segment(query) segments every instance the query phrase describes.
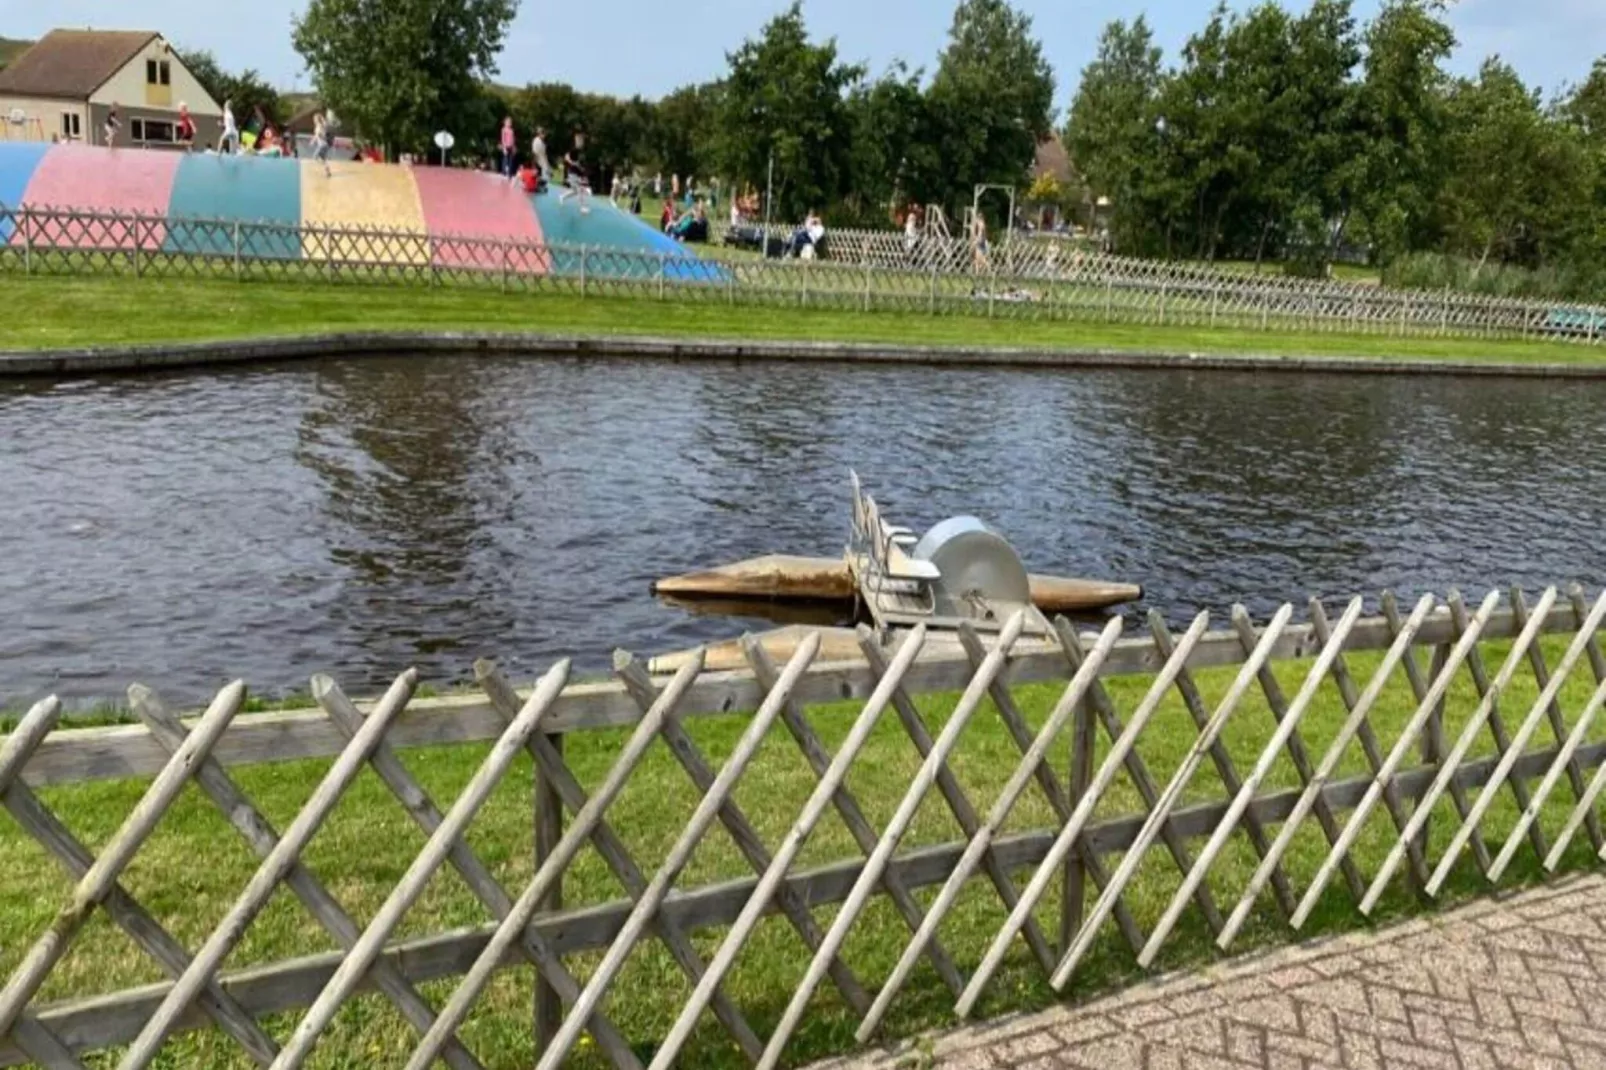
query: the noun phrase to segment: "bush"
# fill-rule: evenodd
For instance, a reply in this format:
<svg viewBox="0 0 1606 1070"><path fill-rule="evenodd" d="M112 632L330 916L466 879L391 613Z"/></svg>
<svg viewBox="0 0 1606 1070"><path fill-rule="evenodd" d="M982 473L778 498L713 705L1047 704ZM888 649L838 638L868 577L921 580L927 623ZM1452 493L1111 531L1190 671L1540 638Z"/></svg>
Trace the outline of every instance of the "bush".
<svg viewBox="0 0 1606 1070"><path fill-rule="evenodd" d="M1550 266L1534 269L1499 263L1486 263L1480 268L1477 262L1465 258L1433 253L1415 253L1397 258L1384 269L1383 280L1387 286L1411 289L1450 289L1455 291L1511 298L1598 301L1606 298L1606 280L1599 269L1582 265Z"/></svg>

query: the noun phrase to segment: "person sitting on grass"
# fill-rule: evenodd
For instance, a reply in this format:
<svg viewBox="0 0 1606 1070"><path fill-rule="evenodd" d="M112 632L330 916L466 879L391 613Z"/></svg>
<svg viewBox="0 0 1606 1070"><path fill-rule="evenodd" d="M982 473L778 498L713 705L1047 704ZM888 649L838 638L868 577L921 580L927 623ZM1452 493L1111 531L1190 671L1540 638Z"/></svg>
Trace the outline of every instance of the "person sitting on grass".
<svg viewBox="0 0 1606 1070"><path fill-rule="evenodd" d="M698 199L692 212L688 213L671 226L669 235L679 241L691 243L707 243L709 236L709 226L704 202Z"/></svg>
<svg viewBox="0 0 1606 1070"><path fill-rule="evenodd" d="M662 203L660 217L660 228L663 233L670 234L677 223L678 216L673 199L665 199Z"/></svg>
<svg viewBox="0 0 1606 1070"><path fill-rule="evenodd" d="M786 255L805 258L805 250L809 251L806 258L812 258L818 254L818 247L825 237L825 228L817 211L811 210L804 224L796 230L786 248Z"/></svg>

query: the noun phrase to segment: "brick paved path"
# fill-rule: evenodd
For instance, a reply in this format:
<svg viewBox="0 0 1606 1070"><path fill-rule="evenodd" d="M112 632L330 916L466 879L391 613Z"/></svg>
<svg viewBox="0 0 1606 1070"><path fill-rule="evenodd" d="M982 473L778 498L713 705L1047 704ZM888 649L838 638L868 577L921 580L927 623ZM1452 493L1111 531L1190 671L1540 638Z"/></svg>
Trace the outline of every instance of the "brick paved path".
<svg viewBox="0 0 1606 1070"><path fill-rule="evenodd" d="M1373 934L1357 934L1243 960L1196 974L1163 979L1093 1003L957 1030L920 1046L832 1064L834 1070L1006 1070L1237 1070L1242 1067L1281 1070L1384 1070L1546 1068L1606 1068L1606 877L1590 876L1461 909Z"/></svg>

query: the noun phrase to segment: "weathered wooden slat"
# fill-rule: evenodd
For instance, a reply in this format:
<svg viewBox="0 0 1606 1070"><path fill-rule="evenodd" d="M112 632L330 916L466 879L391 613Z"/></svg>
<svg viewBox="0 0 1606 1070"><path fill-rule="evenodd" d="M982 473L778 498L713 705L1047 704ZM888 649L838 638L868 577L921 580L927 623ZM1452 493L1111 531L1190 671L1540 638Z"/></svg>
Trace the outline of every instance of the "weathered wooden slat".
<svg viewBox="0 0 1606 1070"><path fill-rule="evenodd" d="M1436 765L1441 759L1446 746L1443 728L1444 692L1442 692L1421 735L1420 753L1424 763ZM1408 682L1415 700L1420 704L1429 691L1429 684L1423 680L1413 649L1407 651L1404 663ZM1422 875L1418 880L1418 887L1426 883L1425 853L1430 824L1424 824L1422 831L1408 846L1409 853L1423 859ZM1382 602L1386 620L1396 636L1401 628L1401 620L1395 595L1385 591ZM1436 679L1447 663L1452 647L1449 643L1434 647L1429 664L1429 677ZM1453 783L1450 794L1458 816L1463 820L1470 812L1470 802L1464 789ZM1473 853L1481 868L1487 864L1489 856L1481 835L1474 835L1472 842ZM1403 823L1396 826L1403 835L1405 827ZM1381 765L1373 766L1374 775L1380 771ZM1385 803L1389 794L1385 790Z"/></svg>
<svg viewBox="0 0 1606 1070"><path fill-rule="evenodd" d="M1558 753L1555 762L1545 773L1531 800L1530 805L1523 813L1488 872L1490 882L1498 882L1521 845L1527 824L1536 820L1560 778L1569 769L1581 769L1576 756L1595 718L1606 703L1606 680L1602 680L1587 702L1571 732ZM1553 870L1552 857L1558 863L1578 824L1570 822L1570 827L1564 830L1565 836L1559 836L1546 863L1546 869ZM1590 798L1591 806L1584 808L1583 813L1591 812L1593 800L1592 792L1598 795L1600 788L1590 784L1579 795L1580 801ZM1606 787L1606 778L1601 783Z"/></svg>
<svg viewBox="0 0 1606 1070"><path fill-rule="evenodd" d="M543 773L564 805L577 816L586 811L590 798L566 765L558 748L558 740L537 732L526 744L539 770ZM632 900L639 899L648 882L605 817L599 816L590 833L591 843ZM686 934L672 918L672 911L663 911L654 917L653 927L678 965L695 985L704 974L705 965ZM509 724L523 706L518 694L489 660L476 663L476 677L498 711ZM739 1022L743 1018L727 994L717 990L712 998L715 1012L722 1022ZM560 829L557 841L536 859L538 867L553 853L563 834ZM761 1046L755 1035L752 1039L752 1050L755 1055ZM553 880L553 887L561 880L561 874ZM577 997L580 985L574 984L574 992ZM538 923L526 929L540 929Z"/></svg>
<svg viewBox="0 0 1606 1070"><path fill-rule="evenodd" d="M1025 622L1024 612L1017 612L1007 621L982 668L975 672L929 755L922 763L844 904L835 917L823 943L792 996L758 1063L759 1070L773 1070L824 974L825 964L838 953L847 935L863 909L876 885L882 880L892 856L936 778L937 767L946 760L984 698L993 679L1002 671L1011 648L1020 636Z"/></svg>
<svg viewBox="0 0 1606 1070"><path fill-rule="evenodd" d="M361 733L338 758L223 919L213 931L119 1062L120 1070L141 1070L154 1059L166 1038L206 982L213 977L298 859L300 854L365 763L370 752L416 688L417 673L410 670L397 679L370 716ZM315 696L332 682L320 677L314 680ZM187 748L196 737L193 732L184 741Z"/></svg>
<svg viewBox="0 0 1606 1070"><path fill-rule="evenodd" d="M1349 714L1323 758L1309 784L1305 787L1293 812L1283 824L1278 837L1252 877L1218 940L1218 948L1227 949L1247 919L1268 879L1291 846L1304 821L1313 808L1318 794L1324 791L1341 762L1350 742L1357 736L1401 659L1407 655L1412 638L1433 606L1434 597L1428 594L1420 600L1409 619L1402 626L1393 646L1386 653L1364 692L1349 706ZM1381 766L1381 759L1373 772L1374 777Z"/></svg>
<svg viewBox="0 0 1606 1070"><path fill-rule="evenodd" d="M1562 744L1569 731L1558 701L1553 700L1547 705L1546 714L1556 742ZM1549 683L1549 672L1541 645L1537 643L1530 647L1529 661L1541 689ZM1584 599L1581 588L1575 582L1568 591L1568 605L1579 619L1578 628L1586 629L1588 616L1583 610ZM1586 827L1590 838L1597 851L1606 848L1598 815L1592 809L1586 816ZM1526 623L1528 612L1525 593L1519 588L1513 588L1511 595L1512 606L1519 624ZM1575 798L1581 797L1585 784L1581 769L1571 768L1566 770ZM1591 653L1591 663L1594 667L1600 650L1594 633L1582 637L1586 647ZM1597 674L1597 683L1603 678Z"/></svg>
<svg viewBox="0 0 1606 1070"><path fill-rule="evenodd" d="M1171 657L1172 669L1162 669L1136 708L1127 727L1112 739L1110 752L1055 839L1046 856L1022 892L1021 899L994 938L956 1006L957 1015L967 1017L1029 915L1046 892L1075 843L1085 839L1082 834L1100 800L1123 767L1138 738L1170 688L1174 676L1208 625L1208 614L1199 615ZM1120 879L1120 871L1104 889L1097 903L1118 902L1121 889L1113 882ZM1075 643L1068 642L1066 650L1083 665L1091 655L1083 655Z"/></svg>
<svg viewBox="0 0 1606 1070"><path fill-rule="evenodd" d="M370 758L370 765L427 838L435 835L446 817L388 746L381 741ZM512 900L460 835L450 846L445 857L477 899L500 921L511 908ZM556 999L572 1001L580 986L555 952L534 932L527 929L519 947L536 969L541 991L550 991ZM600 1048L620 1067L635 1070L641 1066L626 1040L607 1019L599 1014L590 1023ZM361 729L363 715L337 687L323 696L323 704L331 719L351 738ZM509 719L510 729L523 708L519 706ZM373 972L383 968L381 958L374 963ZM549 712L553 696L547 699L546 707ZM542 689L539 682L532 698ZM428 1022L418 1028L427 1032ZM455 1044L444 1049L449 1055Z"/></svg>
<svg viewBox="0 0 1606 1070"><path fill-rule="evenodd" d="M1486 720L1498 752L1503 752L1508 748L1510 740L1499 706L1499 694L1494 694L1491 700ZM1468 656L1468 666L1480 699L1491 698L1491 683L1479 648L1475 646ZM1459 591L1452 591L1447 600L1454 621L1460 626L1467 618L1464 601ZM1545 854L1548 849L1543 829L1537 824L1530 826L1529 835L1537 854ZM1520 781L1511 781L1510 786L1519 810L1525 809L1529 802L1526 784ZM1473 827L1474 844L1484 845L1478 856L1480 868L1488 863L1489 855L1480 828ZM1446 760L1447 754L1439 740L1436 750L1441 762ZM1443 707L1441 702L1438 721L1442 730ZM1460 817L1465 825L1470 809ZM1513 609L1513 620L1518 618Z"/></svg>
<svg viewBox="0 0 1606 1070"><path fill-rule="evenodd" d="M1287 718L1287 702L1273 669L1268 663L1262 667L1258 677L1261 689L1276 725L1280 726ZM1295 730L1286 739L1286 752L1301 782L1308 785L1312 777L1313 769L1301 734ZM1340 827L1332 811L1318 795L1313 812L1322 831L1330 845L1337 841ZM1259 640L1248 612L1240 607L1234 607L1232 617L1233 623L1246 652ZM1340 861L1342 872L1354 895L1358 898L1365 886L1357 866L1346 856ZM1214 926L1218 939L1222 926Z"/></svg>
<svg viewBox="0 0 1606 1070"><path fill-rule="evenodd" d="M1359 618L1364 603L1358 595L1351 602L1335 630L1307 674L1303 684L1289 705L1255 765L1232 800L1227 812L1151 933L1149 941L1138 957L1139 966L1148 969L1179 918L1194 890L1201 884L1267 776L1292 738L1336 661L1343 643ZM1307 784L1316 782L1313 774ZM1313 808L1317 793L1312 793Z"/></svg>
<svg viewBox="0 0 1606 1070"><path fill-rule="evenodd" d="M1068 722L1082 705L1085 697L1123 628L1119 617L1109 622L1094 648L1068 686L1036 737L1030 742L1021 761L998 796L984 824L974 832L954 870L927 912L925 921L905 949L856 1034L862 1044L870 1039L919 960L925 941L930 939L983 859L989 855L996 858L991 845ZM1021 902L1018 894L1006 906L1012 915ZM1069 823L1075 814L1068 808L1061 819Z"/></svg>
<svg viewBox="0 0 1606 1070"><path fill-rule="evenodd" d="M163 767L165 754L142 725L60 731L45 741L23 774L31 786L152 776ZM214 756L224 767L331 757L341 752L345 739L320 710L251 715L233 724L216 747ZM482 695L414 701L386 738L396 750L496 739L505 725ZM586 683L569 687L551 715L549 733L634 726L641 713L624 688L617 683ZM679 711L682 719L755 709L763 695L749 672L705 673ZM873 691L875 677L862 663L815 666L800 684L796 699L805 706L865 698ZM962 691L971 673L967 658L925 659L914 667L904 689L911 694ZM1105 676L1150 675L1166 661L1150 639L1124 639L1106 665ZM1244 657L1238 637L1229 631L1207 635L1188 662L1190 671L1242 664ZM1064 658L1058 650L1022 653L1012 664L1011 679L1016 685L1065 679ZM1277 661L1307 657L1320 645L1310 625L1291 626L1273 654ZM1351 637L1345 651L1383 650L1393 638L1386 620L1363 620ZM1448 613L1432 617L1418 634L1417 645L1431 647L1455 642L1458 632ZM1566 634L1576 630L1576 623L1566 606L1554 609L1543 625L1544 634ZM1508 609L1491 620L1487 639L1513 638L1520 630Z"/></svg>
<svg viewBox="0 0 1606 1070"><path fill-rule="evenodd" d="M755 873L763 873L773 862L771 853L741 808L728 798L717 811L718 817L738 849ZM711 764L672 713L665 721L662 733L668 748L700 792L706 794L716 778ZM824 939L824 933L806 903L796 900L784 886L777 897L778 905L811 952L817 951ZM646 707L657 693L651 678L639 660L621 650L615 657L616 673L640 706ZM919 906L910 892L894 883L887 888L890 896L911 927L918 924ZM862 985L838 958L831 967L832 976L843 980L849 992L868 1000ZM933 956L933 963L941 975L946 971L957 973L950 958L943 953ZM819 638L816 632L804 640L817 652Z"/></svg>
<svg viewBox="0 0 1606 1070"><path fill-rule="evenodd" d="M655 1055L649 1070L670 1070L710 999L773 901L775 893L795 859L833 801L852 764L873 731L924 644L926 632L923 625L915 628L906 638L873 695L867 701L831 764L820 776L817 787L805 805L714 956L704 977L699 982Z"/></svg>
<svg viewBox="0 0 1606 1070"><path fill-rule="evenodd" d="M68 1001L40 1008L39 1019L78 1053L128 1043L163 1000L172 983L160 983L113 994ZM344 952L326 952L222 975L220 985L256 1018L305 1007L333 974ZM488 925L402 941L383 952L415 985L461 975L483 954L495 931ZM530 924L562 955L608 947L634 904L623 900L532 919ZM756 878L744 878L690 891L666 900L661 916L686 929L727 925L737 918L754 891ZM854 859L791 874L783 882L812 903L822 906L843 902L856 881L863 863ZM911 890L940 885L949 877L965 846L957 843L917 849L889 861ZM1046 858L1057 834L1049 830L1005 836L994 842L1002 862L1011 869L1039 866ZM1101 857L1124 852L1134 843L1146 817L1129 815L1086 826L1082 836ZM1226 811L1226 800L1181 807L1173 816L1181 833L1192 838L1209 835ZM1290 817L1302 792L1285 789L1256 800L1251 810L1268 825ZM1370 790L1375 778L1364 776L1326 785L1322 794L1337 809L1353 808ZM1400 772L1394 781L1408 801L1423 794L1438 771L1430 767ZM1474 790L1494 771L1496 757L1470 761L1456 773L1456 784ZM1559 752L1553 749L1524 756L1515 774L1537 779L1553 766ZM1606 769L1606 742L1581 746L1576 756L1585 770ZM17 1047L0 1038L0 1068L29 1062ZM195 1007L182 1018L179 1029L204 1028L208 1019ZM509 968L524 960L511 944L498 965Z"/></svg>
<svg viewBox="0 0 1606 1070"><path fill-rule="evenodd" d="M1212 743L1217 739L1252 684L1264 671L1273 646L1291 618L1292 608L1286 603L1275 615L1258 639L1247 660L1206 728L1202 730L1162 795L1151 809L1136 843L1124 856L1111 885L1100 898L1083 927L1064 954L1051 979L1056 990L1062 990L1079 962L1091 945L1109 910L1109 901L1122 890L1135 874L1146 852L1167 821ZM1164 681L1168 690L1172 683L1163 672L1156 682Z"/></svg>
<svg viewBox="0 0 1606 1070"><path fill-rule="evenodd" d="M1433 785L1421 800L1406 833L1387 855L1360 905L1362 914L1369 914L1385 890L1404 853L1405 841L1416 834L1485 725L1493 716L1500 696L1506 692L1514 675L1526 656L1527 647L1538 639L1537 617L1530 621L1530 628L1519 636L1484 697L1469 718L1460 735L1444 759L1441 770ZM1495 792L1491 787L1482 792L1472 814L1461 826L1468 834L1477 828L1478 805ZM1541 599L1541 616L1549 611L1557 596L1556 588L1549 588ZM1525 794L1523 803L1525 809L1528 801Z"/></svg>
<svg viewBox="0 0 1606 1070"><path fill-rule="evenodd" d="M1033 737L1013 697L1007 677L1008 667L991 683L988 693L1007 730L1024 757L1031 753ZM1033 767L1032 774L1039 784L1050 807L1062 822L1069 814L1068 795L1049 766L1039 760ZM1029 948L1045 970L1050 969L1055 958L1054 950L1034 918L1028 917L1023 936ZM987 867L987 872L1007 911L1012 911L1019 900L1019 894L1010 876L999 867L991 855L984 855L994 863ZM973 667L978 670L987 656L986 644L974 628L967 624L960 628L961 643ZM978 828L961 829L963 836L974 837Z"/></svg>
<svg viewBox="0 0 1606 1070"><path fill-rule="evenodd" d="M1350 850L1387 785L1396 781L1417 735L1433 714L1460 668L1476 645L1498 602L1499 592L1491 591L1477 613L1462 630L1460 638L1429 685L1378 773L1374 777L1345 826L1338 843L1334 844L1318 871L1290 922L1294 929L1300 929L1313 911L1338 867L1341 857ZM1413 826L1417 817L1430 812L1419 807L1413 818ZM1435 781L1441 770L1437 766L1430 769ZM1402 840L1411 838L1402 833Z"/></svg>
<svg viewBox="0 0 1606 1070"><path fill-rule="evenodd" d="M648 925L700 843L726 805L775 720L789 704L791 691L820 648L817 631L803 642L770 688L769 692L684 827L644 893L588 981L579 998L537 1064L537 1070L557 1070L578 1038L580 1024L600 1003L646 931Z"/></svg>
<svg viewBox="0 0 1606 1070"><path fill-rule="evenodd" d="M345 960L296 1028L274 1065L275 1070L293 1070L307 1059L320 1036L379 959L379 953L401 919L423 893L433 875L452 854L463 852L461 836L538 727L567 679L571 664L562 660L538 683L532 696L478 768L473 777L439 823L367 927L352 942ZM342 707L333 687L324 690L326 707ZM416 1027L426 1034L434 1024L432 1015ZM455 1038L447 1037L447 1049Z"/></svg>
<svg viewBox="0 0 1606 1070"><path fill-rule="evenodd" d="M1353 714L1359 701L1359 691L1342 654L1334 662L1332 675L1348 714ZM1374 774L1381 768L1383 756L1375 733L1368 719L1362 718L1354 738L1359 740L1365 760ZM1383 802L1397 830L1403 832L1410 816L1392 785L1384 791ZM1422 842L1412 841L1408 846L1407 862L1419 887L1426 883L1428 875ZM1311 622L1318 636L1324 643L1331 632L1325 609L1319 598L1311 598L1309 605ZM1384 657L1390 656L1399 643L1399 630L1395 628L1395 640ZM1418 601L1431 611L1434 599L1429 595ZM1398 619L1396 607L1395 617L1389 618L1392 629ZM1411 640L1420 625L1410 630ZM1385 598L1393 599L1391 594L1385 592ZM1401 649L1408 651L1408 644ZM1284 916L1292 916L1289 910Z"/></svg>
<svg viewBox="0 0 1606 1070"><path fill-rule="evenodd" d="M1464 850L1472 830L1478 828L1498 796L1499 791L1543 720L1553 710L1560 712L1555 700L1583 654L1592 629L1597 628L1606 616L1606 593L1603 593L1590 613L1585 630L1578 633L1568 647L1554 674L1549 673L1542 659L1532 662L1533 646L1529 647L1531 664L1535 666L1535 675L1545 681L1542 691L1505 752L1488 785L1481 793L1470 814L1453 837L1426 888L1428 896L1436 896ZM1534 809L1531 799L1521 812L1526 813ZM1558 737L1558 743L1563 743L1566 737Z"/></svg>
<svg viewBox="0 0 1606 1070"><path fill-rule="evenodd" d="M490 979L528 926L552 883L560 877L589 837L659 734L665 718L686 693L701 670L701 657L687 663L647 710L595 794L587 802L559 843L542 863L505 919L498 924L492 937L468 971L437 1018L435 1026L422 1039L409 1060L409 1070L424 1070L432 1064L446 1041L464 1021ZM740 1030L751 1031L739 1014L734 1022L724 1023L741 1042Z"/></svg>
<svg viewBox="0 0 1606 1070"><path fill-rule="evenodd" d="M152 832L189 779L196 762L204 758L243 703L245 688L237 681L221 690L179 753L173 754L107 845L75 887L70 901L58 914L49 929L30 948L0 991L0 1036L6 1033L59 961L93 911L114 889L122 872ZM21 748L37 738L37 723L44 723L46 732L55 719L46 703L35 707L35 725L19 725L17 747L9 740L0 754L0 787L12 781L21 762Z"/></svg>
<svg viewBox="0 0 1606 1070"><path fill-rule="evenodd" d="M1145 807L1152 810L1159 800L1160 792L1145 762L1135 748L1126 753L1125 768ZM1112 742L1122 733L1121 719L1107 691L1099 684L1091 690L1090 698ZM1180 833L1168 821L1160 827L1160 836L1180 873L1186 873L1193 864L1192 854ZM1223 920L1209 888L1201 888L1194 898L1212 931L1218 931ZM1146 940L1132 937L1138 933L1135 921L1123 921L1121 916L1127 907L1119 894L1114 897L1112 908L1119 924L1135 951L1140 950ZM1072 664L1077 664L1082 642L1069 627L1057 627L1064 653ZM1172 679L1170 673L1181 671L1176 657L1174 651L1162 672ZM1109 883L1101 881L1101 896L1108 893Z"/></svg>
<svg viewBox="0 0 1606 1070"><path fill-rule="evenodd" d="M1177 689L1197 731L1202 731L1208 723L1210 715L1207 705L1191 673L1185 667L1177 676ZM1241 789L1242 781L1226 745L1218 738L1208 753L1228 795L1234 795ZM1149 615L1150 632L1159 650L1168 656L1174 649L1174 642L1163 614L1153 608ZM1285 917L1292 914L1294 893L1280 865L1272 871L1271 879L1276 900ZM1262 825L1246 815L1245 826L1251 845L1259 857L1264 858L1269 848L1269 840ZM1322 646L1328 645L1326 638L1322 637Z"/></svg>

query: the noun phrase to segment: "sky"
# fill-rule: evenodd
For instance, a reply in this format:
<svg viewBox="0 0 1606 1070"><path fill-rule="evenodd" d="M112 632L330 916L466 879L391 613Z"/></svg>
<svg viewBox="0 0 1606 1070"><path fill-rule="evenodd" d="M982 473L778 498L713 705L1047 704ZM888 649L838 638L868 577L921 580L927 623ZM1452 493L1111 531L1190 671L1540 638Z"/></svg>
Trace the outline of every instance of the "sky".
<svg viewBox="0 0 1606 1070"><path fill-rule="evenodd" d="M523 0L500 62L499 81L518 85L538 81L563 81L589 91L656 97L682 84L715 78L725 69L725 56L788 4L789 0L607 0L597 7L564 0ZM0 0L0 36L35 37L56 26L157 30L182 47L210 48L228 68L256 68L282 89L309 89L309 79L290 43L290 26L305 0ZM1452 65L1458 73L1474 73L1484 57L1497 53L1514 65L1529 83L1550 91L1585 78L1594 59L1606 52L1606 0L1460 0L1448 16L1462 45ZM812 35L836 38L842 56L880 71L896 58L931 70L943 45L952 9L951 0L805 0L804 13ZM1109 20L1146 14L1170 61L1188 35L1206 21L1210 0L1014 0L1031 16L1059 80L1057 107L1066 109L1083 66L1092 58L1100 30ZM1357 16L1368 19L1381 0L1356 0ZM1289 0L1287 6L1303 11L1309 0Z"/></svg>

